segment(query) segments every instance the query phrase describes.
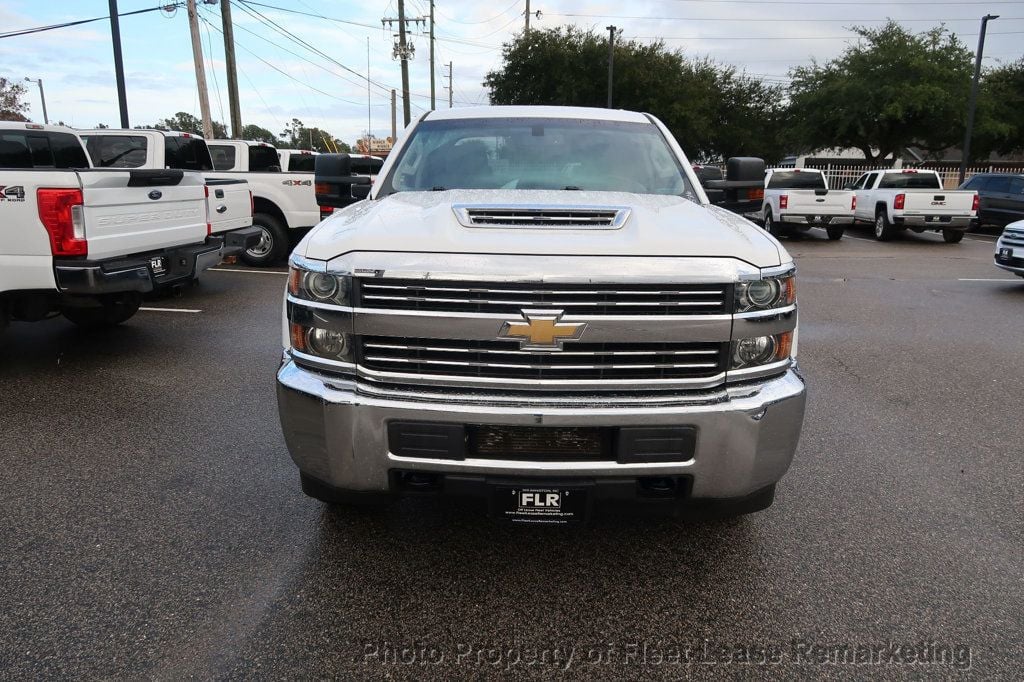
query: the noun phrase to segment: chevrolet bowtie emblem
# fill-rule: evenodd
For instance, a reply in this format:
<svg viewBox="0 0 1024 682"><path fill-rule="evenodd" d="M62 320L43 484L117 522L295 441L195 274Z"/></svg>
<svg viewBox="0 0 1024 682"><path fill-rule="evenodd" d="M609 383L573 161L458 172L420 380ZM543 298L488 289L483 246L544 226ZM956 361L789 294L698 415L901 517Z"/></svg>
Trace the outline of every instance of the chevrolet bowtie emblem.
<svg viewBox="0 0 1024 682"><path fill-rule="evenodd" d="M522 315L525 322L515 321L504 322L498 334L499 338L518 339L523 350L561 350L565 340L579 340L587 327L586 323L560 322L562 311L539 311L523 310Z"/></svg>

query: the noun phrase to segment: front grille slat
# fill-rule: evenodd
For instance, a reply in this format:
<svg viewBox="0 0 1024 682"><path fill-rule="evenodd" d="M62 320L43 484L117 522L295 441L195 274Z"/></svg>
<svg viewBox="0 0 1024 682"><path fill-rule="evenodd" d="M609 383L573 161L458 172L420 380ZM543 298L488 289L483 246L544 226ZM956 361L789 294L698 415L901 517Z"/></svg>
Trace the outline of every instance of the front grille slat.
<svg viewBox="0 0 1024 682"><path fill-rule="evenodd" d="M660 284L562 284L468 282L453 280L409 280L380 278L368 280L359 280L356 293L357 306L370 309L406 310L451 313L464 312L517 315L524 309L546 309L559 310L566 315L699 315L728 314L732 308L732 286L725 284L670 285Z"/></svg>
<svg viewBox="0 0 1024 682"><path fill-rule="evenodd" d="M402 339L400 343L390 337L362 337L359 364L371 371L410 374L509 379L599 380L620 379L671 379L711 377L723 371L727 343L578 343L569 351L523 352L516 341L477 341L434 339Z"/></svg>

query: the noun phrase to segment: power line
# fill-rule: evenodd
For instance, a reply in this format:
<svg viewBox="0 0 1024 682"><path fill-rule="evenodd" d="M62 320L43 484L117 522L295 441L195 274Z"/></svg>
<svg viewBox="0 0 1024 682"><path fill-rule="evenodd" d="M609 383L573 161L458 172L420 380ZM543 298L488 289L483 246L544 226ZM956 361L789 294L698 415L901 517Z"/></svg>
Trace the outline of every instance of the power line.
<svg viewBox="0 0 1024 682"><path fill-rule="evenodd" d="M463 21L449 16L435 8L438 14L445 18L445 20L454 23L466 25L477 25L491 22L503 17L511 10L515 8L521 4L521 0L514 0L513 3L499 13L489 18L478 21ZM516 18L517 22L519 18L518 12Z"/></svg>
<svg viewBox="0 0 1024 682"><path fill-rule="evenodd" d="M889 22L891 18L878 19L852 18L787 18L779 17L761 18L735 17L723 18L701 17L656 16L612 15L565 13L550 12L549 15L555 16L579 18L621 19L652 21L723 22L748 22L752 23L771 22L817 22L821 23L830 22ZM919 19L894 19L898 22L909 22L950 23L977 22L976 18L941 19L931 18ZM1004 20L1016 20L1022 18L1016 17L1005 17Z"/></svg>
<svg viewBox="0 0 1024 682"><path fill-rule="evenodd" d="M50 25L16 30L0 33L0 38L5 38L31 34L52 30L82 25L99 21L105 21L110 19L110 15L99 17L73 21ZM184 7L184 3L180 2L156 7L126 12L119 12L117 16L122 17L173 9Z"/></svg>
<svg viewBox="0 0 1024 682"><path fill-rule="evenodd" d="M803 40L842 40L860 37L854 33L843 35L819 36L751 36L747 35L740 37L734 35L728 36L627 36L626 40L682 40L705 41L715 40L738 41L763 40L784 40L788 41ZM988 32L988 35L1017 35L1024 34L1024 31L1012 31L1008 32ZM956 33L958 37L974 36L978 34L964 33Z"/></svg>

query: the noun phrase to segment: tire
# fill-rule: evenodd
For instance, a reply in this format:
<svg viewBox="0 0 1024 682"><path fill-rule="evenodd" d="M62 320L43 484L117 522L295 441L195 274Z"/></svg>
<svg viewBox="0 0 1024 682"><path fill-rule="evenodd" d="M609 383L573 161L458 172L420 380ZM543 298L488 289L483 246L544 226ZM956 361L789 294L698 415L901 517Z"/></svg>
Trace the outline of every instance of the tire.
<svg viewBox="0 0 1024 682"><path fill-rule="evenodd" d="M842 239L845 231L845 228L841 226L827 226L826 229L827 235L829 240L836 241Z"/></svg>
<svg viewBox="0 0 1024 682"><path fill-rule="evenodd" d="M777 238L781 236L781 231L773 219L771 212L767 212L764 217L763 227L766 232Z"/></svg>
<svg viewBox="0 0 1024 682"><path fill-rule="evenodd" d="M965 230L946 228L942 230L943 239L947 243L958 243L962 241L965 234Z"/></svg>
<svg viewBox="0 0 1024 682"><path fill-rule="evenodd" d="M66 319L79 326L86 329L96 329L112 327L125 322L136 314L142 302L141 294L133 293L103 300L100 306L94 307L75 307L67 306L61 308L61 313Z"/></svg>
<svg viewBox="0 0 1024 682"><path fill-rule="evenodd" d="M890 222L884 209L876 211L874 227L874 235L877 241L889 241L893 239L896 231Z"/></svg>
<svg viewBox="0 0 1024 682"><path fill-rule="evenodd" d="M256 213L253 218L253 226L261 229L262 233L260 243L242 253L241 258L248 265L258 267L267 267L280 261L288 255L290 244L288 232L275 217L265 213Z"/></svg>

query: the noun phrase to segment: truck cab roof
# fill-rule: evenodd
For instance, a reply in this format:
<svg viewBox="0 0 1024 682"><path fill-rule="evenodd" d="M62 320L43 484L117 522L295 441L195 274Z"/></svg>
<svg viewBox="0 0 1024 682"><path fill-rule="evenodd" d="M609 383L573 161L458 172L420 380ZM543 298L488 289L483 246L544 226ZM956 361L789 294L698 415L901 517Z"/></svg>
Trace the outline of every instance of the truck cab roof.
<svg viewBox="0 0 1024 682"><path fill-rule="evenodd" d="M439 109L425 114L422 120L450 120L484 118L567 118L581 120L595 120L646 123L652 122L645 113L611 109L584 107L556 106L503 106L486 106L445 109Z"/></svg>

